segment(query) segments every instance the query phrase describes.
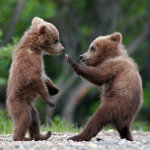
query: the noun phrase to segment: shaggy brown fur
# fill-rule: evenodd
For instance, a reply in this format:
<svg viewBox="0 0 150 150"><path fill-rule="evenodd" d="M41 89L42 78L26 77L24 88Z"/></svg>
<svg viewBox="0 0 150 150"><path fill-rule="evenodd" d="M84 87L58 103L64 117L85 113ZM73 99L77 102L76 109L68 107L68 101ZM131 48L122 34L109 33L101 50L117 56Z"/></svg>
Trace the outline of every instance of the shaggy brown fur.
<svg viewBox="0 0 150 150"><path fill-rule="evenodd" d="M139 74L138 69L135 63L127 54L122 44L122 37L120 33L116 33L106 36L101 36L94 40L90 46L89 51L79 57L87 66L82 66L74 62L66 55L66 60L71 66L78 75L98 86L104 85L103 92L101 96L101 105L89 121L86 126L80 134L76 136L69 138L75 141L89 141L93 137L97 135L97 134L105 125L110 124L114 126L118 131L121 138L125 138L128 140L132 140L132 136L130 131L130 127L138 111L141 106L143 97L142 96L142 83L141 78Z"/></svg>
<svg viewBox="0 0 150 150"><path fill-rule="evenodd" d="M55 26L39 18L35 17L32 21L32 25L28 31L24 35L17 46L13 56L13 61L11 65L9 78L7 92L7 107L9 111L11 117L14 123L14 134L13 136L14 140L33 140L31 139L38 140L45 140L49 138L52 132L48 132L47 134L43 135L40 134L40 126L38 114L34 107L33 108L32 103L35 98L39 94L44 101L51 106L55 106L50 100L49 94L53 95L57 94L59 90L55 86L52 82L46 75L44 69L42 55L44 51L52 55L57 55L62 53L63 48L59 41L59 34ZM29 130L30 138L25 137L27 130Z"/></svg>

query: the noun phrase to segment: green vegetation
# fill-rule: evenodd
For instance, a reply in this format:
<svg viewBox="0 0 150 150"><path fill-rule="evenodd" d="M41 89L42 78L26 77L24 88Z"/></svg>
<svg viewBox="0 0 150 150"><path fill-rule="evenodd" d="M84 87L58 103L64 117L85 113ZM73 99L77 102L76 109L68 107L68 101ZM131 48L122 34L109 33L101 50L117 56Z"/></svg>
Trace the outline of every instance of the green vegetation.
<svg viewBox="0 0 150 150"><path fill-rule="evenodd" d="M57 116L52 120L51 119L50 123L45 124L41 126L41 130L44 131L61 132L76 132L76 133L81 131L82 127L80 128L77 127L77 125L73 125L75 124L68 122L70 121L65 120L58 116ZM0 113L0 134L9 134L13 132L13 126L12 122L8 116L7 112L3 110L1 110ZM132 129L135 130L146 131L150 131L150 125L148 123L139 121L139 122L137 121L133 124ZM109 126L107 127L105 127L104 130L107 130L113 128Z"/></svg>
<svg viewBox="0 0 150 150"><path fill-rule="evenodd" d="M8 69L10 65L12 56L12 50L14 49L17 42L18 41L17 38L13 38L13 40L10 44L9 42L6 46L1 46L0 49L0 85L2 84L6 84L8 79Z"/></svg>
<svg viewBox="0 0 150 150"><path fill-rule="evenodd" d="M80 129L73 124L68 121L62 119L58 116L56 116L53 120L52 119L48 125L48 123L44 125L41 126L42 131L46 131L61 132L79 132ZM4 110L0 110L0 134L9 134L13 132L13 124L6 111Z"/></svg>
<svg viewBox="0 0 150 150"><path fill-rule="evenodd" d="M3 110L0 110L0 134L5 134L12 133L13 127L13 126L12 122L8 116L7 112Z"/></svg>
<svg viewBox="0 0 150 150"><path fill-rule="evenodd" d="M58 116L56 116L51 122L50 124L47 123L46 125L42 125L42 131L46 131L61 132L79 132L80 130L80 128L79 128L73 124L66 120L62 119Z"/></svg>

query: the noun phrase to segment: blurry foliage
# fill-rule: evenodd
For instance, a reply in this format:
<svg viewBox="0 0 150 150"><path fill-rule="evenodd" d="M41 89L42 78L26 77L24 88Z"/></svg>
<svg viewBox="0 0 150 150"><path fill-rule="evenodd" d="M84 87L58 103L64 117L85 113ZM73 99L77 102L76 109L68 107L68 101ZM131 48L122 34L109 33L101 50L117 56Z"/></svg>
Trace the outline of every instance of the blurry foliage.
<svg viewBox="0 0 150 150"><path fill-rule="evenodd" d="M14 132L13 131L13 126L12 122L8 116L7 112L1 109L0 112L0 134L6 134Z"/></svg>
<svg viewBox="0 0 150 150"><path fill-rule="evenodd" d="M0 0L0 6L2 6L4 7L1 7L0 12L0 29L4 29L3 30L5 33L9 25L9 21L12 15L14 10L12 9L15 7L17 0L10 0L4 1L6 0Z"/></svg>
<svg viewBox="0 0 150 150"><path fill-rule="evenodd" d="M15 38L13 38L13 41L5 46L1 46L0 49L0 85L5 83L5 85L8 79L8 70L10 66L12 56L12 52L18 40ZM0 34L0 35L3 35L1 34ZM1 33L3 32L0 32Z"/></svg>
<svg viewBox="0 0 150 150"><path fill-rule="evenodd" d="M75 122L78 122L78 125L81 126L87 122L87 121L99 106L100 104L99 96L100 97L99 91L96 91L96 94L95 91L94 93L95 89L91 89L86 95L83 99L78 105L78 108L77 106L75 113L76 111L75 116Z"/></svg>
<svg viewBox="0 0 150 150"><path fill-rule="evenodd" d="M37 16L43 18L47 20L48 19L52 19L56 14L56 9L55 11L56 4L52 1L46 0L42 1L38 0L28 0L25 6L24 11L22 11L20 22L17 26L16 36L17 34L17 36L23 33L25 29L31 25L31 21L33 17Z"/></svg>
<svg viewBox="0 0 150 150"><path fill-rule="evenodd" d="M150 110L150 82L146 84L146 86L143 91L144 96L144 100L142 108L140 115L139 113L140 118L142 118L142 120L148 121L146 120L150 121L150 114L149 116Z"/></svg>
<svg viewBox="0 0 150 150"><path fill-rule="evenodd" d="M150 131L150 125L148 121L147 122L139 121L135 121L133 124L132 129L135 130L146 131Z"/></svg>

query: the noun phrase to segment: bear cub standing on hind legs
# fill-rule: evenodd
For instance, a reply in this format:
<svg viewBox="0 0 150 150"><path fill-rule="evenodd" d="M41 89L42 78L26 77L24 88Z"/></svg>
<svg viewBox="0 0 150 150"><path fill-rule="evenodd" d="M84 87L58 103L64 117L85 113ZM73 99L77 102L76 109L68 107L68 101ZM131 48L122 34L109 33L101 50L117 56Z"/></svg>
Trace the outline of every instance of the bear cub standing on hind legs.
<svg viewBox="0 0 150 150"><path fill-rule="evenodd" d="M43 20L35 16L32 21L32 26L26 31L24 35L21 39L14 52L13 61L11 65L9 78L7 92L7 107L9 111L11 117L14 123L14 132L13 139L18 141L39 140L45 140L49 138L52 132L49 132L44 135L40 134L40 124L38 114L36 110L33 106L32 103L35 98L39 94L41 97L48 105L53 107L54 105L50 100L50 95L56 95L59 91L52 82L45 74L42 56L44 52L51 55L58 55L62 53L64 48L59 41L59 35L58 31L54 25ZM28 130L29 132L30 138L26 138L25 135Z"/></svg>
<svg viewBox="0 0 150 150"><path fill-rule="evenodd" d="M139 74L138 69L135 63L127 54L122 44L122 35L119 33L114 33L107 36L101 36L95 39L91 44L88 51L84 54L80 56L81 61L88 66L83 66L78 64L74 62L66 55L66 60L77 74L85 79L98 86L104 85L103 92L101 96L101 105L89 121L86 126L81 133L73 137L69 138L75 141L89 141L93 137L97 135L97 134L105 125L110 124L116 128L119 133L121 138L125 138L128 140L133 141L132 136L130 131L130 127L137 113L141 106L143 97L142 94L142 83L141 78Z"/></svg>

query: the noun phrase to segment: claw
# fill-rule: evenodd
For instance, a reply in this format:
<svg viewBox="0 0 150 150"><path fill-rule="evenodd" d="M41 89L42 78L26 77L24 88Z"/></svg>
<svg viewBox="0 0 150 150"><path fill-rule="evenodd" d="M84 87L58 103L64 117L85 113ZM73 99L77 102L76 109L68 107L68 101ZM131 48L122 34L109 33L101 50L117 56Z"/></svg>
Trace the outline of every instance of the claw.
<svg viewBox="0 0 150 150"><path fill-rule="evenodd" d="M69 58L68 57L68 54L66 53L65 52L65 57Z"/></svg>
<svg viewBox="0 0 150 150"><path fill-rule="evenodd" d="M68 63L70 59L68 55L68 54L65 54L65 58Z"/></svg>
<svg viewBox="0 0 150 150"><path fill-rule="evenodd" d="M51 102L48 103L50 107L54 107L55 105Z"/></svg>

